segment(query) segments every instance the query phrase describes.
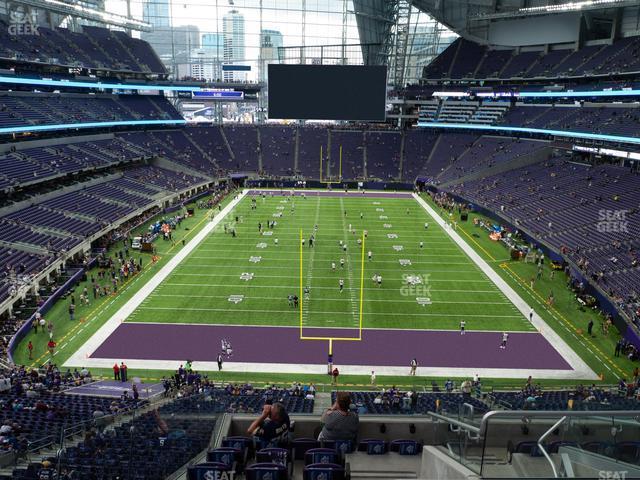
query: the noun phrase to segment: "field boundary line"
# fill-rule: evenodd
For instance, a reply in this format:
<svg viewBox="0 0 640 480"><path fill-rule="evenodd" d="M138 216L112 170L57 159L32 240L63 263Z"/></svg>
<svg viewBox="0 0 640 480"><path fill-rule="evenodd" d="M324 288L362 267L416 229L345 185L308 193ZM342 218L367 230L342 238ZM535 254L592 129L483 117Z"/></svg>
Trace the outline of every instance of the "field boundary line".
<svg viewBox="0 0 640 480"><path fill-rule="evenodd" d="M121 323L125 321L160 284L169 277L173 271L215 228L236 206L247 195L247 190L244 190L233 200L212 220L207 224L178 252L137 292L89 338L85 344L69 357L63 366L81 363L89 357L117 328Z"/></svg>
<svg viewBox="0 0 640 480"><path fill-rule="evenodd" d="M491 281L515 306L526 320L532 307L497 273L491 267L457 232L447 226L446 222L442 218L420 195L413 193L414 198L445 232L460 248L487 276ZM558 352L571 367L574 371L575 378L596 380L600 378L579 355L534 311L532 323L540 333ZM528 373L523 371L523 377L528 377Z"/></svg>

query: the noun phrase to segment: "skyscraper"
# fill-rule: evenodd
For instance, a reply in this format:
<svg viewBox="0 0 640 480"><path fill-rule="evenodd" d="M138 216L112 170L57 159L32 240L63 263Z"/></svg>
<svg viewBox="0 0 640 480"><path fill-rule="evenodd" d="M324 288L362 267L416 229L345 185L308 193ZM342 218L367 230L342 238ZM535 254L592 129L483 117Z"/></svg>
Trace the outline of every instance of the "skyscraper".
<svg viewBox="0 0 640 480"><path fill-rule="evenodd" d="M161 59L169 66L171 65L173 52L172 45L171 19L170 17L169 0L143 0L143 21L147 22L152 25L152 32L141 32L141 39L146 41L150 44Z"/></svg>
<svg viewBox="0 0 640 480"><path fill-rule="evenodd" d="M234 9L228 12L223 18L223 42L224 48L223 56L225 64L241 64L245 59L245 41L244 16ZM240 81L246 78L246 72L233 72L225 71L223 77L225 81Z"/></svg>
<svg viewBox="0 0 640 480"><path fill-rule="evenodd" d="M223 58L224 50L224 37L222 34L214 33L208 33L202 34L201 45L202 49L211 55L216 56Z"/></svg>
<svg viewBox="0 0 640 480"><path fill-rule="evenodd" d="M261 32L260 53L261 62L259 74L259 81L265 83L267 79L268 63L278 63L282 60L279 48L283 46L283 37L281 32L274 30L263 29Z"/></svg>
<svg viewBox="0 0 640 480"><path fill-rule="evenodd" d="M162 28L166 28L170 27L169 0L144 0L143 5L143 21L150 23L154 30Z"/></svg>

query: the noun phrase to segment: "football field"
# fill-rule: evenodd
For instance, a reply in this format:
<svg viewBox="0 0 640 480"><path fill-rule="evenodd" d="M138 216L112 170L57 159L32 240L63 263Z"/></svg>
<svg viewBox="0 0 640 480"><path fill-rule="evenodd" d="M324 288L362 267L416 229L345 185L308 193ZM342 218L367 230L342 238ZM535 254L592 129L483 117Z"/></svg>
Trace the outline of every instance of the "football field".
<svg viewBox="0 0 640 480"><path fill-rule="evenodd" d="M521 376L525 370L565 379L585 367L561 340L540 334L540 324L529 322L528 308L516 294L500 286L489 270L469 255L457 234L409 193L315 191L299 192L245 191L191 241L68 361L104 367L121 358L145 368L172 368L175 363L189 359L201 364L196 368L212 370L219 352L224 355L226 369L242 371L324 372L329 352L334 356L334 363L348 372L362 373L371 368L390 373L403 373L412 358L418 358L419 374L476 368L487 376ZM499 348L505 331L509 336L506 349ZM461 321L466 331L461 335Z"/></svg>

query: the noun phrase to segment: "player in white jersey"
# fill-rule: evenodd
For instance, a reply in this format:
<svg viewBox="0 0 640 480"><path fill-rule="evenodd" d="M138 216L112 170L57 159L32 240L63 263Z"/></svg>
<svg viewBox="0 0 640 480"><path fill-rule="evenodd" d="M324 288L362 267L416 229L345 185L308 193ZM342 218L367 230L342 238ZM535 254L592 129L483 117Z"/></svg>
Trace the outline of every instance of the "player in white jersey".
<svg viewBox="0 0 640 480"><path fill-rule="evenodd" d="M339 281L339 289L340 293L342 293L344 288L344 281L345 280L341 279Z"/></svg>
<svg viewBox="0 0 640 480"><path fill-rule="evenodd" d="M463 335L465 334L466 321L462 320L460 322L460 334Z"/></svg>
<svg viewBox="0 0 640 480"><path fill-rule="evenodd" d="M505 332L502 335L502 339L500 347L502 349L506 349L509 334Z"/></svg>

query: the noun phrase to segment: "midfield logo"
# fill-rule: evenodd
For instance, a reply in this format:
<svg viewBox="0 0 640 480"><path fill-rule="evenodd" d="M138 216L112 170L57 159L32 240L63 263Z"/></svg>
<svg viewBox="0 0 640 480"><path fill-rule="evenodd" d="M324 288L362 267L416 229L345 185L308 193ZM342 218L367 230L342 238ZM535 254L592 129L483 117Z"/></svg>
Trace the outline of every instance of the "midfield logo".
<svg viewBox="0 0 640 480"><path fill-rule="evenodd" d="M383 227L386 228L392 228L392 224L383 224Z"/></svg>
<svg viewBox="0 0 640 480"><path fill-rule="evenodd" d="M388 218L388 216L384 215L379 216L379 219L382 220L387 220Z"/></svg>
<svg viewBox="0 0 640 480"><path fill-rule="evenodd" d="M397 239L398 237L398 235L393 233L389 233L391 234L387 234L387 237L390 239Z"/></svg>
<svg viewBox="0 0 640 480"><path fill-rule="evenodd" d="M393 248L395 251L401 251L403 250L403 246L401 245L394 245Z"/></svg>
<svg viewBox="0 0 640 480"><path fill-rule="evenodd" d="M257 263L261 261L261 256L251 256L249 260L252 263Z"/></svg>
<svg viewBox="0 0 640 480"><path fill-rule="evenodd" d="M243 301L244 297L244 295L230 295L228 299L228 301L232 303L237 304Z"/></svg>
<svg viewBox="0 0 640 480"><path fill-rule="evenodd" d="M246 281L252 280L254 276L254 273L244 272L240 275L240 279Z"/></svg>
<svg viewBox="0 0 640 480"><path fill-rule="evenodd" d="M412 264L410 259L400 259L399 262L401 266L410 266Z"/></svg>
<svg viewBox="0 0 640 480"><path fill-rule="evenodd" d="M376 212L384 212L384 209L382 208L376 208Z"/></svg>
<svg viewBox="0 0 640 480"><path fill-rule="evenodd" d="M267 248L267 244L263 242L261 242L256 245L256 248L258 248L262 249Z"/></svg>
<svg viewBox="0 0 640 480"><path fill-rule="evenodd" d="M273 231L265 231L261 234L264 236L271 236L273 235Z"/></svg>

